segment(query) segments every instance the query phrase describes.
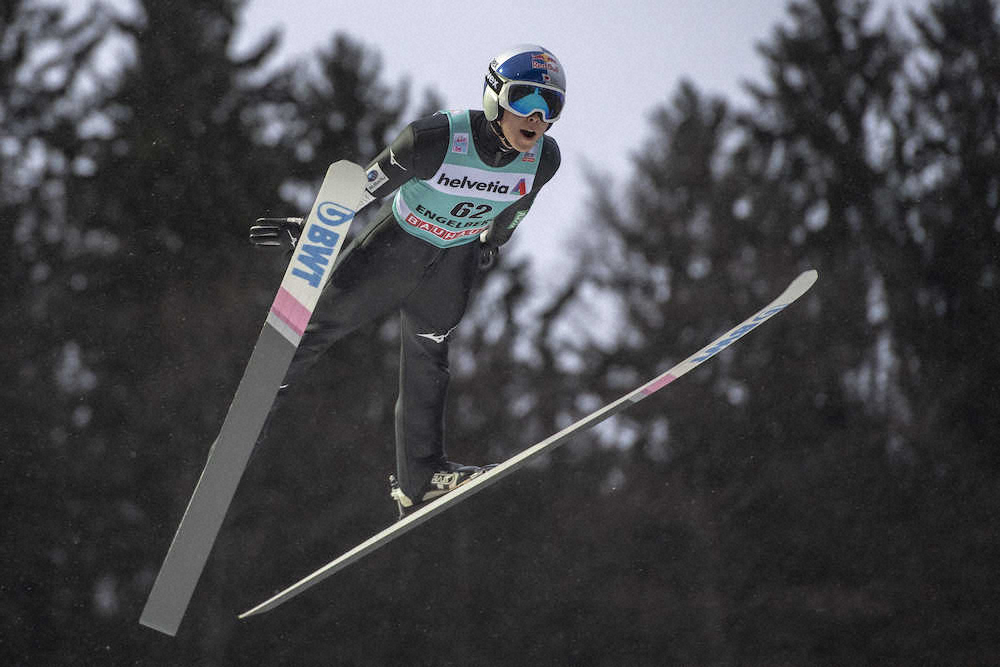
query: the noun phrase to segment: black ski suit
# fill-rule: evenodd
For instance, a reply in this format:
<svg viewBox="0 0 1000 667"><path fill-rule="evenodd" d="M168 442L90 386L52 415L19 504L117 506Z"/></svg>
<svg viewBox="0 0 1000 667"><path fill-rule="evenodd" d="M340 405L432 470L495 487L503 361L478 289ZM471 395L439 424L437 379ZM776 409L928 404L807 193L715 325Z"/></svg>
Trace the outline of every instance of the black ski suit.
<svg viewBox="0 0 1000 667"><path fill-rule="evenodd" d="M397 474L401 489L411 498L420 498L434 471L442 468L446 459L444 441L444 412L449 373L448 338L463 316L480 268L480 257L506 242L543 185L554 175L561 161L558 146L552 138L545 135L532 189L498 214L483 243L478 237L463 245L441 249L405 230L395 218L389 198L376 217L343 252L319 300L284 381L284 386L294 384L319 356L337 340L368 322L398 309L401 315L400 385L395 411ZM368 166L368 173L377 165L388 180L371 192L376 197L386 197L409 179L431 179L443 163L451 141L448 116L437 114L411 123ZM481 111L471 111L472 145L486 166L503 167L523 155L515 150L506 150Z"/></svg>

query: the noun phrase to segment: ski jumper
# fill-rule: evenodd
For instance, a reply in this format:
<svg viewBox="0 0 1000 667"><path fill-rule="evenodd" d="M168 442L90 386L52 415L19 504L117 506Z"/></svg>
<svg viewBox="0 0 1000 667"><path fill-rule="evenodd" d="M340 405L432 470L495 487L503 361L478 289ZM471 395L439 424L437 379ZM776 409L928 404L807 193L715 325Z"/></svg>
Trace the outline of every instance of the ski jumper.
<svg viewBox="0 0 1000 667"><path fill-rule="evenodd" d="M397 475L401 489L411 498L419 497L434 471L441 469L446 461L444 429L445 403L449 379L448 338L463 316L478 273L483 245L498 246L506 242L530 207L541 187L555 174L561 159L556 141L543 134L532 151L506 150L480 110L439 113L412 123L367 166L369 192L380 198L399 190L343 252L321 296L285 378L283 389L296 383L317 358L338 339L377 318L399 310L401 323L400 380L395 412Z"/></svg>

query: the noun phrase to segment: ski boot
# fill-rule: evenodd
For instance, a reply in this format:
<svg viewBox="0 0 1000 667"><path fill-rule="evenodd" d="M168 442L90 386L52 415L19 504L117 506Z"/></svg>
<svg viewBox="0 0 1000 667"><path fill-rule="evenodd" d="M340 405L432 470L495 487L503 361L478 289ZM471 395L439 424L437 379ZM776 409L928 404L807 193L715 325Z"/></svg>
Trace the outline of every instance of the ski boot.
<svg viewBox="0 0 1000 667"><path fill-rule="evenodd" d="M395 475L389 475L390 496L396 502L399 513L399 519L403 519L407 514L422 505L449 492L478 477L495 467L497 463L484 466L471 466L448 462L445 469L434 472L428 484L418 500L412 499L405 494L400 487Z"/></svg>

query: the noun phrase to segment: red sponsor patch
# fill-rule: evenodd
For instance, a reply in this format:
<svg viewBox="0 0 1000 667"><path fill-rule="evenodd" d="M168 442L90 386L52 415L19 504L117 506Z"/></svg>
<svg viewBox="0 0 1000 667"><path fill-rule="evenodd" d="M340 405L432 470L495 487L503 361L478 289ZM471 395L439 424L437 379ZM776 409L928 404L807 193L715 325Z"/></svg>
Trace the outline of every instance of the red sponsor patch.
<svg viewBox="0 0 1000 667"><path fill-rule="evenodd" d="M457 231L450 230L418 217L412 213L409 213L406 218L407 223L423 231L428 232L443 240L448 241L463 237L478 235L487 229L486 227Z"/></svg>

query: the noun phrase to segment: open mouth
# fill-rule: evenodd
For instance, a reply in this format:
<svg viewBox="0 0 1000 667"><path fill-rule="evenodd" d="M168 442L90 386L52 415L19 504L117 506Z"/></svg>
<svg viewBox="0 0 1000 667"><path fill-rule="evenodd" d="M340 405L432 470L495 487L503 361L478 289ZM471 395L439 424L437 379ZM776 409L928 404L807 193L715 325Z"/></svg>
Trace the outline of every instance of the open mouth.
<svg viewBox="0 0 1000 667"><path fill-rule="evenodd" d="M520 132L525 138L532 139L536 136L537 133L535 131L522 129Z"/></svg>

